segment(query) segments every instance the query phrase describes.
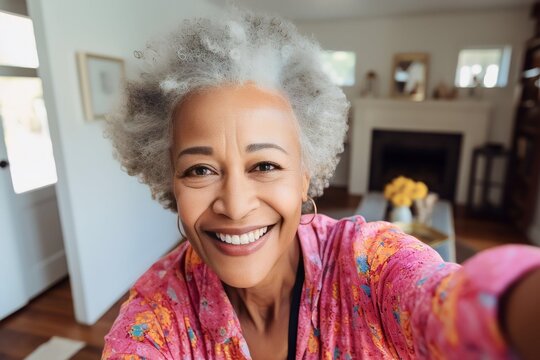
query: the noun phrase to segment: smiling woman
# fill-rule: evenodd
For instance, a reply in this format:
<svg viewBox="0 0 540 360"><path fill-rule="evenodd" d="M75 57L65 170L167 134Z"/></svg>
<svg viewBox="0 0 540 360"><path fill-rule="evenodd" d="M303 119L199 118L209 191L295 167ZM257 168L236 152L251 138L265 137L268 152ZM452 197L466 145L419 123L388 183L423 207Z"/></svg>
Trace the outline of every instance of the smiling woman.
<svg viewBox="0 0 540 360"><path fill-rule="evenodd" d="M297 123L293 110L282 95L272 90L264 90L252 84L240 85L226 85L192 95L177 108L173 120L173 136L172 157L176 159L173 187L179 216L190 243L205 263L210 266L224 283L237 288L252 288L284 276L282 262L297 264L300 255L297 247L292 246L301 213L301 203L307 201L309 174L302 162Z"/></svg>
<svg viewBox="0 0 540 360"><path fill-rule="evenodd" d="M539 332L540 315L534 305L539 299L540 250L525 246L508 246L477 255L464 266L444 262L433 249L386 222L367 223L360 216L337 220L315 213L302 215L327 185L343 147L348 103L341 91L322 70L319 46L299 35L291 24L278 18L236 11L225 20L194 20L186 22L166 40L153 43L136 57L149 59L150 67L139 80L128 85L125 106L109 120L108 134L125 169L149 185L153 195L166 208L177 212L187 240L155 264L137 281L106 339L103 359L261 359L506 358L516 351L526 356L539 350L535 340L523 334Z"/></svg>

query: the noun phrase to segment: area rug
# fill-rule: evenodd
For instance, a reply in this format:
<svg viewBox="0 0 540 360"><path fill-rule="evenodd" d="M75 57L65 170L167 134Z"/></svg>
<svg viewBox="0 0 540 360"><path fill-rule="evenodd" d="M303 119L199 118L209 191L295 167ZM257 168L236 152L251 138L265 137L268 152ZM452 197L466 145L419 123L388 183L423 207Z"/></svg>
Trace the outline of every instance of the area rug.
<svg viewBox="0 0 540 360"><path fill-rule="evenodd" d="M81 341L77 341L61 337L53 336L50 340L42 344L33 352L24 359L27 360L67 360L69 359L85 346L85 343Z"/></svg>

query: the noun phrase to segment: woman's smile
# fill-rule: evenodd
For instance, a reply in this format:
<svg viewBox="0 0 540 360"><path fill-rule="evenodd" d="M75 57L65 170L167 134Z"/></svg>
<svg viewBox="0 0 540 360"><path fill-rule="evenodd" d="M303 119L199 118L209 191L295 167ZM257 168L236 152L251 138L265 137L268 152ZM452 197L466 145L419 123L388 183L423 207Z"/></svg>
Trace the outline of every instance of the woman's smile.
<svg viewBox="0 0 540 360"><path fill-rule="evenodd" d="M211 239L219 251L228 256L242 256L249 255L261 249L266 242L273 234L272 230L273 230L276 224L264 226L252 226L248 228L240 228L218 229L211 231L204 231L207 236Z"/></svg>

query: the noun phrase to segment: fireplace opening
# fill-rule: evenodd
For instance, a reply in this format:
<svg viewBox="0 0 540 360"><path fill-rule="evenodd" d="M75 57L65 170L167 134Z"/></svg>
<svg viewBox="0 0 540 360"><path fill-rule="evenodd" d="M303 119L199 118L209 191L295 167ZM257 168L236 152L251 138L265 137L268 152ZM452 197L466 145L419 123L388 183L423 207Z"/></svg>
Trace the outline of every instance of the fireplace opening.
<svg viewBox="0 0 540 360"><path fill-rule="evenodd" d="M374 191L382 191L385 185L394 178L401 175L426 183L431 192L435 192L443 199L454 202L462 139L462 134L446 133L434 133L399 131L373 130L372 137L371 162L369 181L369 190Z"/></svg>

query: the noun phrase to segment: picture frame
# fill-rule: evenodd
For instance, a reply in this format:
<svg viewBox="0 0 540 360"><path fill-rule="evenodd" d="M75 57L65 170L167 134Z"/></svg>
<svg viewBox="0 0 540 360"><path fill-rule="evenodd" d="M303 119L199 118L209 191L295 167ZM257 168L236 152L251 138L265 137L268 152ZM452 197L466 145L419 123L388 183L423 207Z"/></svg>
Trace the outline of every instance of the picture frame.
<svg viewBox="0 0 540 360"><path fill-rule="evenodd" d="M394 55L391 76L390 93L391 97L396 98L408 99L415 101L423 101L427 96L428 73L429 65L429 55L426 53L399 53Z"/></svg>
<svg viewBox="0 0 540 360"><path fill-rule="evenodd" d="M117 102L125 84L125 67L124 60L120 58L108 56L85 52L78 52L76 55L78 65L82 99L86 121L95 121L105 119L105 115L111 111Z"/></svg>

